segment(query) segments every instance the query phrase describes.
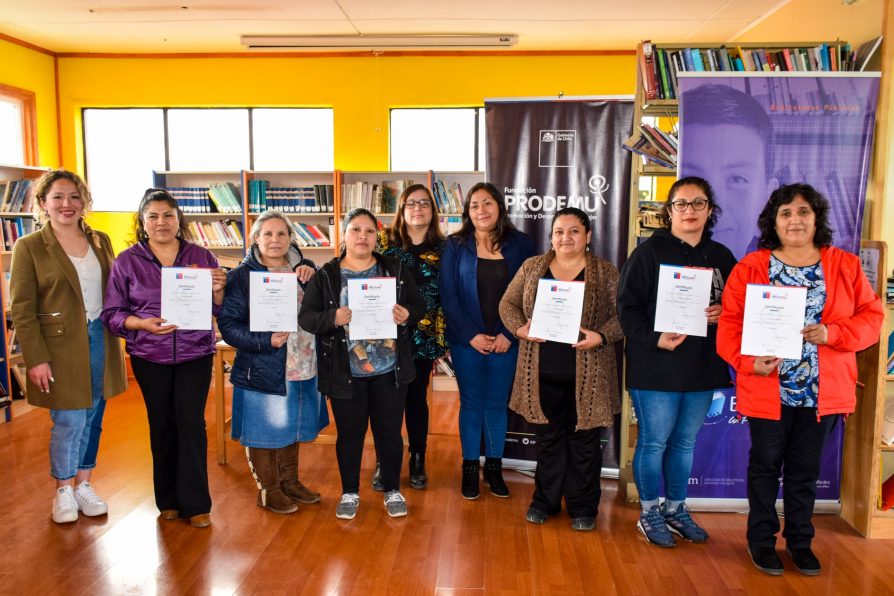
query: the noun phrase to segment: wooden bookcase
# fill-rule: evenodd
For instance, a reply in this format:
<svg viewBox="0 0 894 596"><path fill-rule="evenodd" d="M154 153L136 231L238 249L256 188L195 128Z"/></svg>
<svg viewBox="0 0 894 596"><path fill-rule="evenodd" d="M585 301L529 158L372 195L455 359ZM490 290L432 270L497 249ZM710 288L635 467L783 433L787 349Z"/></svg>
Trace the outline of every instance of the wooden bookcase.
<svg viewBox="0 0 894 596"><path fill-rule="evenodd" d="M154 171L153 176L153 183L156 188L178 188L182 187L207 188L214 184L230 183L234 185L240 194L237 198L242 206L241 213L184 213L184 219L188 222L202 223L235 221L241 228L243 240L247 231L246 225L245 192L243 185L244 175L242 171L228 172L186 172ZM231 246L205 245L208 250L212 251L222 264L228 266L240 263L245 253L245 242L239 245Z"/></svg>
<svg viewBox="0 0 894 596"><path fill-rule="evenodd" d="M0 300L2 300L2 321L3 339L0 357L3 363L0 367L0 382L6 397L0 403L0 408L4 409L5 420L9 421L12 416L11 400L12 396L11 377L15 376L22 393L26 390L24 365L21 354L10 345L11 323L9 316L9 281L11 265L13 239L7 236L7 225L0 225L0 271L3 281L0 291ZM28 179L33 180L39 177L45 172L46 168L23 166L10 166L0 165L0 184L16 180ZM17 219L29 220L36 230L34 211L18 212L0 212L0 224Z"/></svg>
<svg viewBox="0 0 894 596"><path fill-rule="evenodd" d="M244 231L246 251L250 244L249 235L251 228L260 212L250 204L250 185L253 180L266 180L271 188L305 188L317 185L329 185L333 187L333 209L316 212L287 212L283 213L294 223L310 224L322 229L329 235L329 246L300 246L304 255L320 266L337 254L340 240L340 233L338 223L338 199L336 191L336 172L276 172L244 171L243 176L243 212L246 213Z"/></svg>

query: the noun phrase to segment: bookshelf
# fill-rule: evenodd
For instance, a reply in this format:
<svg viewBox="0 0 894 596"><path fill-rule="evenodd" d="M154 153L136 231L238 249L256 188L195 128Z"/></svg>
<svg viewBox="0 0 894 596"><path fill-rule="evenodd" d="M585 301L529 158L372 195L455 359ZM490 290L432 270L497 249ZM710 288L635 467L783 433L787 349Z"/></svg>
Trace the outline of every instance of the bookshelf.
<svg viewBox="0 0 894 596"><path fill-rule="evenodd" d="M226 264L241 262L245 252L244 234L246 229L243 184L244 172L186 172L154 171L153 176L153 187L167 189L178 200L189 228L188 239L212 251L219 260Z"/></svg>
<svg viewBox="0 0 894 596"><path fill-rule="evenodd" d="M894 447L882 443L881 437L887 393L894 387L894 376L885 374L888 357L888 336L894 329L894 304L888 303L886 307L886 321L882 328L880 342L857 355L858 382L856 411L848 418L845 428L845 445L842 466L841 517L867 538L894 538L894 510L884 511L880 509L880 497L885 458L890 458ZM880 241L864 240L861 248L879 251L876 291L885 301L887 276L890 272L886 244Z"/></svg>
<svg viewBox="0 0 894 596"><path fill-rule="evenodd" d="M25 373L23 361L14 341L14 333L9 316L9 283L13 245L17 238L33 231L36 226L29 184L45 172L46 168L0 165L0 227L0 240L2 247L0 254L0 271L2 271L3 281L0 297L3 305L2 314L3 341L0 356L3 363L0 369L0 406L4 411L5 420L9 421L12 417L11 401L14 394L12 380L15 378L21 396L24 396L25 387L24 378Z"/></svg>
<svg viewBox="0 0 894 596"><path fill-rule="evenodd" d="M724 70L725 75L736 76L736 69L729 70L721 67L724 63L729 68L732 64L727 57L741 58L744 71L773 70L777 68L758 69L755 65L764 60L771 66L782 60L777 70L794 70L792 59L795 55L806 55L805 60L798 64L807 66L807 59L814 59L807 70L824 70L816 66L823 50L829 66L826 70L832 69L834 55L834 70L851 70L850 63L862 64L859 55L863 48L858 49L856 59L847 42L831 42L713 44L671 44L644 42L637 45L635 96L633 120L635 133L625 144L631 143L633 138L641 134L640 126L646 122L666 133L672 133L678 124L679 107L676 97L674 65L686 64L685 54L698 53L701 58L702 69L686 68L677 70ZM660 225L655 216L678 172L674 155L673 167L667 167L635 155L631 166L628 253L651 234ZM624 391L622 401L620 471L621 488L629 501L637 500L638 496L632 474L632 459L636 443L637 427L629 395ZM648 46L644 52L645 44L651 44L653 64L665 68L664 76L658 71L654 77L649 76ZM656 89L654 93L647 92L646 86ZM785 61L786 53L793 69Z"/></svg>
<svg viewBox="0 0 894 596"><path fill-rule="evenodd" d="M276 209L284 213L295 228L299 244L304 255L320 266L337 255L340 237L337 221L336 194L336 172L276 172L244 171L243 176L244 199L245 225L244 230L247 237L258 215L266 209ZM246 238L246 247L250 244Z"/></svg>

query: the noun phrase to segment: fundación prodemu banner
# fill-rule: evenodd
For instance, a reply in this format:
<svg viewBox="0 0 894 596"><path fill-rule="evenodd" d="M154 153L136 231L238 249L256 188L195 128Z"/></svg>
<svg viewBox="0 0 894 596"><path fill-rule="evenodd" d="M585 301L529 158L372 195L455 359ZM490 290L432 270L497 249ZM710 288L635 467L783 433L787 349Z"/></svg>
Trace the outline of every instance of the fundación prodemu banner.
<svg viewBox="0 0 894 596"><path fill-rule="evenodd" d="M781 184L810 183L830 201L830 224L835 245L858 255L879 88L879 73L843 72L822 73L812 72L738 73L733 77L720 73L687 73L679 77L680 105L680 135L679 176L700 175L711 183L721 213L712 238L730 248L738 259L757 248L758 231L757 219L771 192ZM716 391L712 407L697 440L689 496L696 498L745 498L747 464L750 441L746 419L738 418L735 408L735 390ZM826 443L817 490L818 500L838 500L844 425L840 424Z"/></svg>
<svg viewBox="0 0 894 596"><path fill-rule="evenodd" d="M630 154L621 148L621 143L631 135L633 104L630 98L589 98L556 100L486 100L487 179L501 189L510 218L515 226L532 237L539 254L550 247L550 226L554 212L565 207L579 207L589 215L592 232L591 250L620 268L626 258L629 209ZM505 458L534 461L536 457L533 434L523 418L510 412ZM618 468L617 422L603 437L604 467ZM617 347L619 368L622 364L619 343Z"/></svg>

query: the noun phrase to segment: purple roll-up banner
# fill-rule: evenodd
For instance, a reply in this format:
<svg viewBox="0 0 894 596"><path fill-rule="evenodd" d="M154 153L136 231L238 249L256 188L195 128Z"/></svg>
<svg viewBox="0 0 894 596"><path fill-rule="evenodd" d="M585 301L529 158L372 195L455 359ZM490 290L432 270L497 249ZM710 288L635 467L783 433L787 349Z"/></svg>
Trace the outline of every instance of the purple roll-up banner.
<svg viewBox="0 0 894 596"><path fill-rule="evenodd" d="M769 72L760 73L682 73L679 78L680 120L679 176L701 176L711 183L721 212L712 238L730 248L738 259L757 248L757 219L771 192L781 184L808 183L828 198L834 245L858 255L880 83L879 73L845 72ZM716 391L715 401L697 440L689 496L696 499L746 499L746 470L750 442L746 419L740 419L735 412L735 390ZM817 488L817 499L834 501L839 499L843 424L838 424L826 443Z"/></svg>

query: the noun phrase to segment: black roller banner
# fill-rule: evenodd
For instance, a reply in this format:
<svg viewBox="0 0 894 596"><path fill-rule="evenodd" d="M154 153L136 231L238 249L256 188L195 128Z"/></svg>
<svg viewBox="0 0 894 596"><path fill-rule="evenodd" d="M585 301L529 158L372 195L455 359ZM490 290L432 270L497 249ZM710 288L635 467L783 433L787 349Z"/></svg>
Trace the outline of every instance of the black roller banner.
<svg viewBox="0 0 894 596"><path fill-rule="evenodd" d="M531 236L539 253L545 252L550 246L550 226L553 214L563 207L579 207L589 214L592 231L591 250L620 268L627 254L629 207L630 154L620 147L631 134L633 107L632 99L607 99L590 98L583 100L486 100L487 179L503 191L509 215L516 227ZM520 466L536 460L533 431L522 417L510 412L505 457ZM605 468L618 468L618 419L613 428L606 431L603 438L603 459ZM620 342L617 346L619 366L622 361Z"/></svg>

